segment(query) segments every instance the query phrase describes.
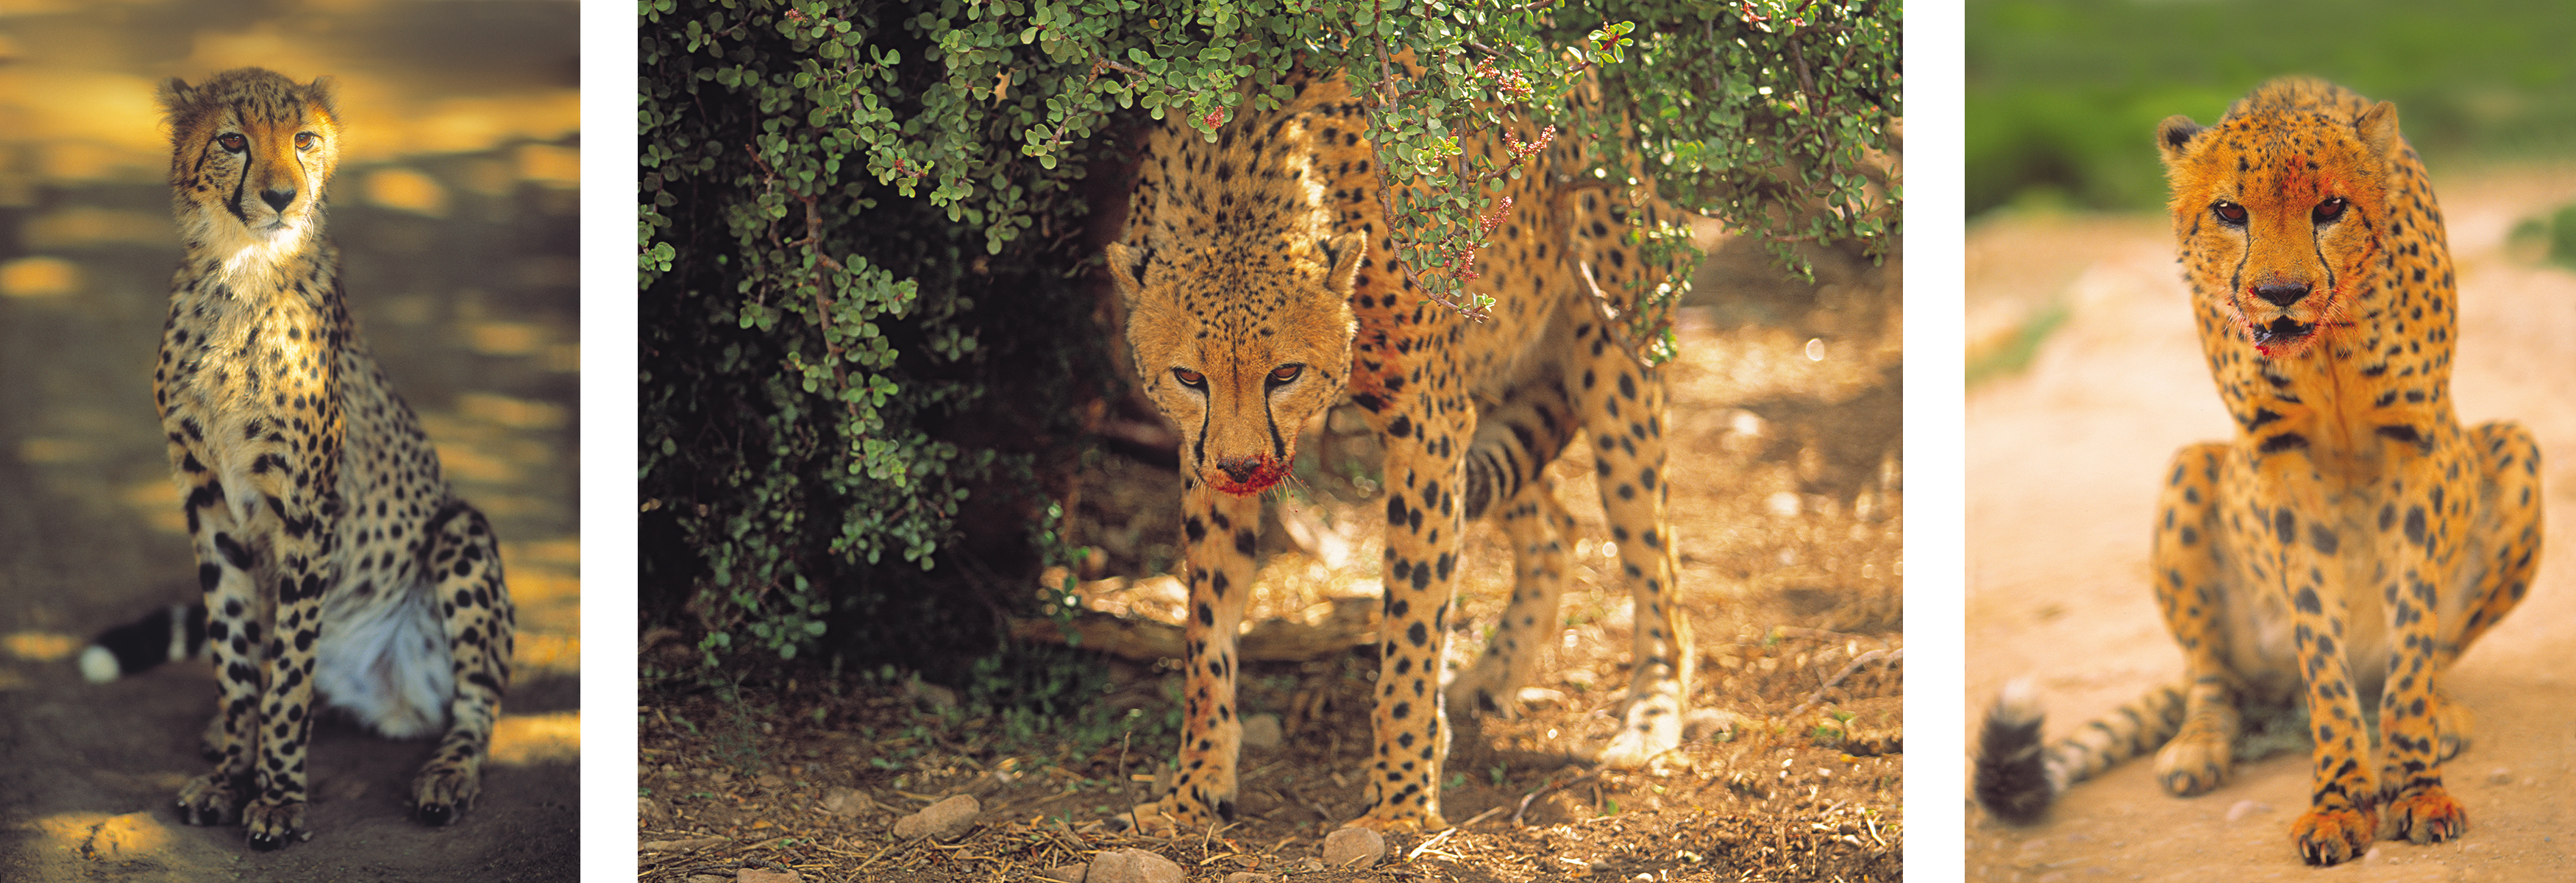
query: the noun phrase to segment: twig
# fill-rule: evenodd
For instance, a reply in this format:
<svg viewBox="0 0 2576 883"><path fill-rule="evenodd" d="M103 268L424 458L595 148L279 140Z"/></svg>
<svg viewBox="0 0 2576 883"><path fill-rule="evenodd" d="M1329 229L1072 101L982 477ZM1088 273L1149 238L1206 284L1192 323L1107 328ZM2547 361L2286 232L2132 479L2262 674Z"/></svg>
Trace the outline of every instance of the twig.
<svg viewBox="0 0 2576 883"><path fill-rule="evenodd" d="M1526 809L1538 796L1551 791L1561 790L1594 777L1599 772L1595 770L1586 772L1579 776L1556 785L1543 785L1523 798L1514 812L1511 821L1515 827L1522 826Z"/></svg>
<svg viewBox="0 0 2576 883"><path fill-rule="evenodd" d="M1501 813L1505 807L1495 806L1459 824L1454 827L1461 828L1468 827Z"/></svg>
<svg viewBox="0 0 2576 883"><path fill-rule="evenodd" d="M1431 851L1440 844L1446 841L1459 830L1459 826L1453 826L1444 830L1416 847L1405 855L1405 861L1411 861L1417 859L1425 853Z"/></svg>
<svg viewBox="0 0 2576 883"><path fill-rule="evenodd" d="M1591 301L1595 314L1603 323L1602 333L1620 347L1624 354L1643 371L1653 367L1634 346L1625 330L1625 319L1619 315L1617 308L1613 306L1609 296L1599 285L1588 262L1578 261L1579 276L1592 296Z"/></svg>
<svg viewBox="0 0 2576 883"><path fill-rule="evenodd" d="M1873 650L1859 655L1817 689L1807 700L1784 715L1784 719L1793 720L1823 701L1825 693L1839 685L1850 676L1871 663L1884 660L1891 666L1903 658L1904 652L1903 648Z"/></svg>

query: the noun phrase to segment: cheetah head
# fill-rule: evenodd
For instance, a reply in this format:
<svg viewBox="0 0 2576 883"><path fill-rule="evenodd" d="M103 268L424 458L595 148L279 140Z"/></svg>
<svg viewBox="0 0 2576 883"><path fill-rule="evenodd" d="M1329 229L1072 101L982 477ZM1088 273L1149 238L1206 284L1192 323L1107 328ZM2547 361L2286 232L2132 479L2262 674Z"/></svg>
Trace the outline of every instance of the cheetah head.
<svg viewBox="0 0 2576 883"><path fill-rule="evenodd" d="M336 166L340 130L332 106L333 84L327 76L303 85L261 68L244 68L220 72L196 87L176 77L163 83L158 94L171 130L174 207L192 254L202 249L223 259L229 275L267 267L298 250L320 229L323 187Z"/></svg>
<svg viewBox="0 0 2576 883"><path fill-rule="evenodd" d="M1349 297L1368 246L1364 235L1352 233L1273 250L1244 248L1142 249L1112 243L1107 255L1113 281L1129 309L1128 343L1144 389L1181 432L1183 468L1194 480L1234 495L1258 494L1288 475L1297 437L1306 421L1337 401L1347 383L1355 325Z"/></svg>
<svg viewBox="0 0 2576 883"><path fill-rule="evenodd" d="M2157 141L2172 191L2171 207L2188 279L2204 306L2227 318L2265 358L2290 358L2351 324L2355 300L2370 296L2380 285L2392 151L2403 150L2394 105L2382 101L2353 121L2340 121L2324 114L2273 108L2244 109L2206 129L2179 114L2160 123Z"/></svg>

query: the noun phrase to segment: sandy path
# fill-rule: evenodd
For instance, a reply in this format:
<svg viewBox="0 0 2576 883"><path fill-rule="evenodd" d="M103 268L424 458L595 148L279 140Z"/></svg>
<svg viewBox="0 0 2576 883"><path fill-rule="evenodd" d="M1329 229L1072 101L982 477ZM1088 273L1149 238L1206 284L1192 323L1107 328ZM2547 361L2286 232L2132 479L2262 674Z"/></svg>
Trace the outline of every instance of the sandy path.
<svg viewBox="0 0 2576 883"><path fill-rule="evenodd" d="M2027 310L2060 291L2071 316L2024 373L1975 388L1968 399L1967 707L1980 710L2011 677L2033 676L2051 712L2051 738L2181 672L2181 658L2152 605L2145 564L2158 472L2181 444L2225 437L2230 428L2203 367L2162 218L2130 221L2011 219L1969 233L1971 316ZM2448 767L2450 787L2468 808L2473 826L2464 840L2429 847L2383 843L2338 880L2534 880L2565 876L2576 853L2576 739L2569 727L2576 683L2562 661L2576 638L2576 365L2576 274L2507 255L2511 225L2576 200L2576 170L2547 170L2438 181L2464 294L2454 394L2463 423L2511 417L2536 432L2543 450L2550 520L2540 580L2530 598L2462 660L2446 683L2480 716L2475 747ZM2306 804L2305 750L2239 767L2238 780L2195 800L2163 795L2146 762L2131 762L2073 790L2042 825L2019 830L1969 809L1967 863L1970 880L2306 880L2287 829Z"/></svg>

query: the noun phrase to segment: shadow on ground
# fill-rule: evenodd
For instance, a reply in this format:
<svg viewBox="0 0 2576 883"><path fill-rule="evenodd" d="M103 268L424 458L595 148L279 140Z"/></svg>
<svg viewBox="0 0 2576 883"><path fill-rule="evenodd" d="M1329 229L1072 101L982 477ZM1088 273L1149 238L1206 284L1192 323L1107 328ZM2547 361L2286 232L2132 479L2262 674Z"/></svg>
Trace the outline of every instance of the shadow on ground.
<svg viewBox="0 0 2576 883"><path fill-rule="evenodd" d="M109 8L24 9L0 22L0 114L15 122L0 140L0 496L13 502L0 510L0 878L12 880L570 880L578 878L579 554L576 472L578 146L573 3L338 5L335 13L274 12L262 3L147 3ZM257 63L297 77L336 75L350 143L331 189L328 228L342 249L349 301L384 368L437 441L450 480L494 520L519 614L517 673L478 803L453 827L429 830L405 819L408 783L432 743L388 741L327 717L314 730L310 767L312 840L266 855L247 850L241 827L182 827L172 807L177 787L206 768L196 742L214 708L215 684L205 663L180 664L100 687L82 683L69 658L95 631L199 594L150 392L151 369L178 249L163 182L169 149L152 96L156 80Z"/></svg>

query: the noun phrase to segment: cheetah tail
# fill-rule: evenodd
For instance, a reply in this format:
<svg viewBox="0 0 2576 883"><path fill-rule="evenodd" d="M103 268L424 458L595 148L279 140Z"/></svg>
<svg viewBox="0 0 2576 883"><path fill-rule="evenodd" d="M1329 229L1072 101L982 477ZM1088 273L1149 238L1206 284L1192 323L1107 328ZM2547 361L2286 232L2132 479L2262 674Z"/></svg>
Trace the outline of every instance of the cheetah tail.
<svg viewBox="0 0 2576 883"><path fill-rule="evenodd" d="M2162 685L2045 748L2040 738L2044 713L2029 682L2018 680L2006 686L1988 712L1977 744L1973 789L1978 801L1997 817L2017 825L2036 822L2056 796L2069 787L2097 775L2125 760L2156 750L2180 728L2184 703L2182 685Z"/></svg>
<svg viewBox="0 0 2576 883"><path fill-rule="evenodd" d="M181 604L158 609L146 616L103 632L81 653L78 664L84 677L94 683L103 683L150 669L164 663L191 658L203 651L206 636L207 610L202 604Z"/></svg>

